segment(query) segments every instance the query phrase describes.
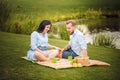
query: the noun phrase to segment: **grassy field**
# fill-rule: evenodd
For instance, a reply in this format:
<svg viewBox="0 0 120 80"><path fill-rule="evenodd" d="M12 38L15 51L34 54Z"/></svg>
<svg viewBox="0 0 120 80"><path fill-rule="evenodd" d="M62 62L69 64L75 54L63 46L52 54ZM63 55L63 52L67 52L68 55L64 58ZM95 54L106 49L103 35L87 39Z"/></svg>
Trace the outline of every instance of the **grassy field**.
<svg viewBox="0 0 120 80"><path fill-rule="evenodd" d="M28 35L24 35L14 34L10 33L0 32L0 80L62 80L60 79L67 80L120 80L120 70L119 72L120 65L119 60L120 62L120 50L109 48L102 47L88 46L88 52L91 59L95 59L107 62L111 64L111 66L109 67L102 66L96 67L98 66L88 67L77 68L65 69L57 70L50 68L34 64L28 61L26 61L20 58L21 57L26 55L27 50L29 46L30 37ZM60 47L64 47L67 43L68 41L61 40L55 39L49 39L49 43L53 44Z"/></svg>
<svg viewBox="0 0 120 80"><path fill-rule="evenodd" d="M71 9L72 11L72 9L77 10L76 8L81 9L86 9L90 8L99 9L99 8L103 9L107 8L111 9L118 10L120 9L119 4L120 1L116 0L112 1L113 0L73 0L75 1L71 0L67 1L69 0L63 0L59 1L55 0L49 1L51 0L34 0L36 1L32 0L8 0L9 3L12 4L12 7L17 13L18 11L21 12L25 11L28 12L34 11L32 12L37 11L41 11L45 12L44 11L46 12L46 10L54 11L59 10L57 11L66 10L67 12L67 9Z"/></svg>

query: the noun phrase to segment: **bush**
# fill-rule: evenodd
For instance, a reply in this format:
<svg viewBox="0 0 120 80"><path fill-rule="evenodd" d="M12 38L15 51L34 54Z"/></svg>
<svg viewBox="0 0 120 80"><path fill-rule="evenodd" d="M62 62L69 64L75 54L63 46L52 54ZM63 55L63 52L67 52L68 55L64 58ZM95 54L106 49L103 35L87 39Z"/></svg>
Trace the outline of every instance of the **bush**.
<svg viewBox="0 0 120 80"><path fill-rule="evenodd" d="M52 26L50 32L54 33L55 34L59 33L58 32L58 26Z"/></svg>
<svg viewBox="0 0 120 80"><path fill-rule="evenodd" d="M49 38L55 38L53 33L51 31L48 35Z"/></svg>
<svg viewBox="0 0 120 80"><path fill-rule="evenodd" d="M112 43L114 39L113 37L107 34L103 33L98 33L100 34L96 34L96 36L94 38L93 45L100 46L106 46L113 47Z"/></svg>
<svg viewBox="0 0 120 80"><path fill-rule="evenodd" d="M17 22L13 25L15 25L15 33L19 33L18 34L22 33L22 28L20 27L22 27L20 23L18 22Z"/></svg>
<svg viewBox="0 0 120 80"><path fill-rule="evenodd" d="M10 6L7 1L8 0L0 0L0 30L5 31L6 26L6 22L7 22L10 16L11 10Z"/></svg>
<svg viewBox="0 0 120 80"><path fill-rule="evenodd" d="M69 36L66 30L66 29L65 25L61 25L59 28L60 30L59 34L60 34L61 39L65 40L69 40Z"/></svg>

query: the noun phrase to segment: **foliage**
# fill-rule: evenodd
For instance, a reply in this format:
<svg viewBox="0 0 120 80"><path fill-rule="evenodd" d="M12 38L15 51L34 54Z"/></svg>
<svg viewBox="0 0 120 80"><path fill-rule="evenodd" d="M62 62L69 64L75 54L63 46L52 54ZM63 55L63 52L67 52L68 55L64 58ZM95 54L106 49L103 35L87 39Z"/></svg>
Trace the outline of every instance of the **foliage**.
<svg viewBox="0 0 120 80"><path fill-rule="evenodd" d="M97 46L106 46L113 47L112 43L114 39L114 37L108 34L102 33L98 33L100 34L96 34L96 36L94 38L93 44Z"/></svg>
<svg viewBox="0 0 120 80"><path fill-rule="evenodd" d="M82 19L80 18L89 19L104 18L106 17L101 15L106 14L115 14L119 16L120 16L120 14L119 7L115 7L118 5L119 1L114 1L114 3L113 4L112 1L106 0L103 1L99 0L98 1L98 2L94 0L93 1L85 0L68 0L70 1L64 0L60 1L52 0L53 1L47 0L35 0L37 1L31 0L0 0L0 20L1 18L0 22L1 30L4 31L17 33L24 34L29 34L38 27L39 24L41 20L47 19L53 22L55 22L72 19ZM112 5L108 5L108 2L111 2L111 4ZM106 4L107 6L109 8L106 8ZM115 6L114 8L112 7L113 5ZM93 28L92 26L91 31ZM12 14L11 12L12 10ZM10 15L10 19L9 17ZM18 30L19 29L21 30Z"/></svg>
<svg viewBox="0 0 120 80"><path fill-rule="evenodd" d="M10 16L11 12L11 10L10 5L9 5L7 0L0 0L0 30L4 31L8 31L6 29L6 27L8 27L6 24Z"/></svg>
<svg viewBox="0 0 120 80"><path fill-rule="evenodd" d="M66 32L66 28L65 25L61 25L59 26L60 32L59 32L61 39L65 40L69 40L69 36L67 30Z"/></svg>

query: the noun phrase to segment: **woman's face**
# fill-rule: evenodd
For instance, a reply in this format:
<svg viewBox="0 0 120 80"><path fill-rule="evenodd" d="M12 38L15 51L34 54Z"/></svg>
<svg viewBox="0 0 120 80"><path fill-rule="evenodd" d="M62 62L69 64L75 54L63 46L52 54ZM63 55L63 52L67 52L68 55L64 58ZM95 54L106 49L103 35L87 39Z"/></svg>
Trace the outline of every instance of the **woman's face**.
<svg viewBox="0 0 120 80"><path fill-rule="evenodd" d="M52 25L46 25L44 31L42 32L46 33L50 30L50 26Z"/></svg>

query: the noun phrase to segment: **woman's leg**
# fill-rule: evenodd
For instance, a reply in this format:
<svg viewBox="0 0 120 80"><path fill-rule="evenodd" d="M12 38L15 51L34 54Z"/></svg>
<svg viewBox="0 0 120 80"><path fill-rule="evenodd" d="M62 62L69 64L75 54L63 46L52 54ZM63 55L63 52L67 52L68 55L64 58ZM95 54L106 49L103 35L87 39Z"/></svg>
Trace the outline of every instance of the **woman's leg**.
<svg viewBox="0 0 120 80"><path fill-rule="evenodd" d="M49 59L51 59L53 57L57 57L59 55L59 51L57 50L50 50L50 53L48 53L49 55Z"/></svg>
<svg viewBox="0 0 120 80"><path fill-rule="evenodd" d="M35 51L34 55L38 61L45 61L49 59L41 53L37 51Z"/></svg>
<svg viewBox="0 0 120 80"><path fill-rule="evenodd" d="M47 57L41 53L37 51L35 51L34 55L38 61L45 61L49 60L53 57L57 57L59 54L60 56L60 54L59 50L50 50L49 54L48 52L48 57Z"/></svg>

